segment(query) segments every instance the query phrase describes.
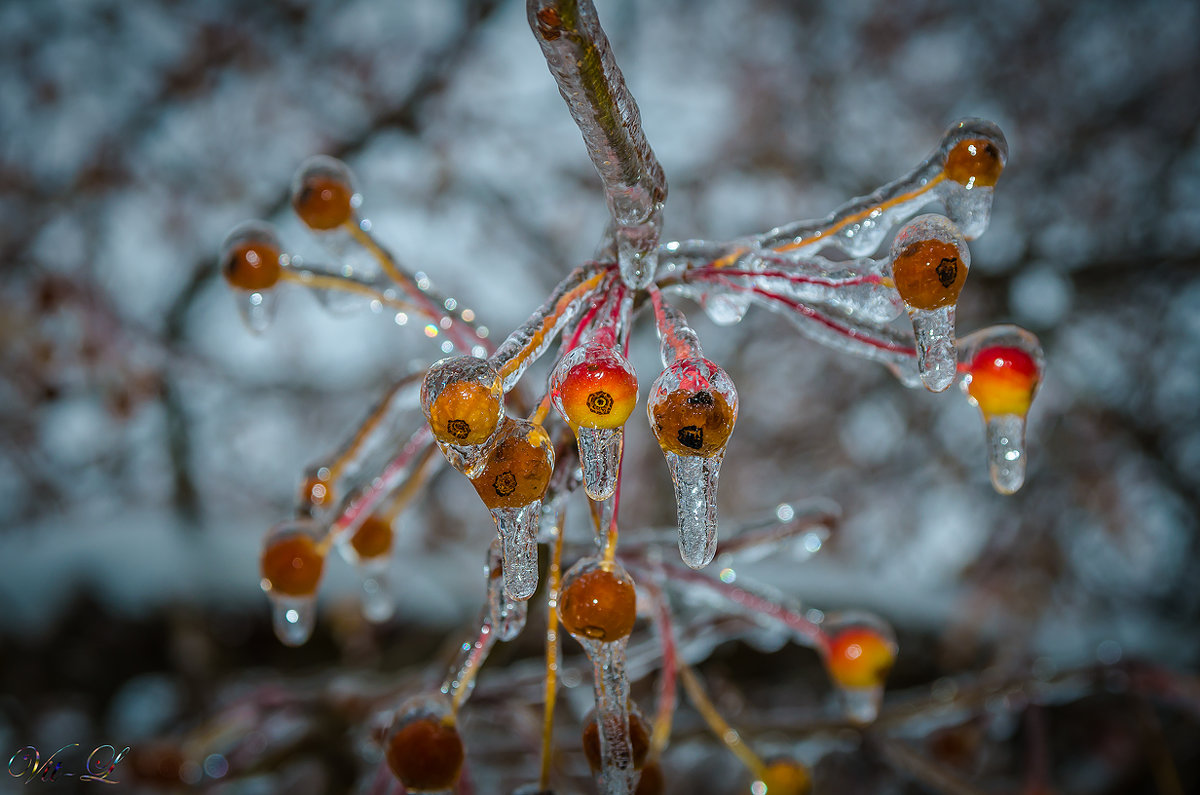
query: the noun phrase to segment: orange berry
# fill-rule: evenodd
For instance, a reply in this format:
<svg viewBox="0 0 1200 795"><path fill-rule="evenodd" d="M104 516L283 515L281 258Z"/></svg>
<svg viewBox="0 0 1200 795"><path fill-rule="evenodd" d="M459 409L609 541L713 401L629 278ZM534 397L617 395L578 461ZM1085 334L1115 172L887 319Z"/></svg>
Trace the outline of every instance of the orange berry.
<svg viewBox="0 0 1200 795"><path fill-rule="evenodd" d="M614 350L595 345L577 349L564 357L551 376L551 395L555 405L567 420L575 426L604 429L614 429L622 427L636 406L638 385L636 375L627 361Z"/></svg>
<svg viewBox="0 0 1200 795"><path fill-rule="evenodd" d="M978 405L985 416L1019 415L1024 416L1027 412L1040 379L1039 367L1033 357L1021 348L1003 345L984 347L973 357L969 370L968 394Z"/></svg>
<svg viewBox="0 0 1200 795"><path fill-rule="evenodd" d="M444 444L467 446L483 444L492 437L503 418L503 390L499 375L485 360L469 356L459 356L440 360L430 367L423 382L421 396L422 406L435 438Z"/></svg>
<svg viewBox="0 0 1200 795"><path fill-rule="evenodd" d="M989 140L973 138L959 141L948 153L944 167L945 175L950 179L969 188L978 187L991 187L995 185L1004 167L1003 156L998 146Z"/></svg>
<svg viewBox="0 0 1200 795"><path fill-rule="evenodd" d="M315 593L323 570L324 556L312 538L306 535L291 535L269 543L264 550L261 560L261 573L270 590L286 596L308 596Z"/></svg>
<svg viewBox="0 0 1200 795"><path fill-rule="evenodd" d="M639 783L635 791L635 795L662 795L665 791L665 779L660 765L656 760L651 760L642 767Z"/></svg>
<svg viewBox="0 0 1200 795"><path fill-rule="evenodd" d="M502 508L519 508L543 497L553 472L553 448L548 435L542 427L525 421L509 420L500 432L502 436L493 449L482 472L471 480L485 505L491 510Z"/></svg>
<svg viewBox="0 0 1200 795"><path fill-rule="evenodd" d="M351 221L354 216L354 189L349 171L340 161L326 157L311 158L299 171L293 184L291 202L296 215L311 229L324 231L334 229Z"/></svg>
<svg viewBox="0 0 1200 795"><path fill-rule="evenodd" d="M371 514L363 522L351 537L351 545L359 557L363 559L374 559L385 555L390 551L393 541L393 530L390 522L377 514Z"/></svg>
<svg viewBox="0 0 1200 795"><path fill-rule="evenodd" d="M394 774L408 789L417 791L450 789L458 779L465 756L462 740L452 720L433 716L422 716L411 720L393 730L388 739L386 754L387 763Z"/></svg>
<svg viewBox="0 0 1200 795"><path fill-rule="evenodd" d="M634 769L642 769L649 751L650 743L650 735L649 730L641 716L636 710L630 710L629 719L630 741ZM582 747L593 773L601 769L601 756L598 719L593 709L585 723L582 735Z"/></svg>
<svg viewBox="0 0 1200 795"><path fill-rule="evenodd" d="M837 633L829 641L827 664L831 676L838 685L848 688L868 688L882 686L895 662L895 645L876 629L865 626L854 626Z"/></svg>
<svg viewBox="0 0 1200 795"><path fill-rule="evenodd" d="M663 449L683 456L712 456L724 448L733 430L736 412L722 393L709 389L694 391L682 388L660 396L648 407L653 431Z"/></svg>
<svg viewBox="0 0 1200 795"><path fill-rule="evenodd" d="M248 235L238 240L231 240L224 251L221 264L221 269L225 279L233 288L253 292L270 289L278 282L281 272L281 252L276 241L269 237Z"/></svg>
<svg viewBox="0 0 1200 795"><path fill-rule="evenodd" d="M894 282L901 297L909 306L918 309L930 310L954 304L957 300L966 278L968 269L961 259L959 250L954 244L934 238L913 241L893 257L892 265Z"/></svg>
<svg viewBox="0 0 1200 795"><path fill-rule="evenodd" d="M627 637L632 631L636 617L636 592L632 579L626 574L606 568L601 564L568 579L559 598L559 615L565 629L574 637L594 640L606 643Z"/></svg>
<svg viewBox="0 0 1200 795"><path fill-rule="evenodd" d="M768 762L761 781L766 785L766 791L768 795L806 795L812 791L812 780L808 769L797 761L787 758L780 758Z"/></svg>

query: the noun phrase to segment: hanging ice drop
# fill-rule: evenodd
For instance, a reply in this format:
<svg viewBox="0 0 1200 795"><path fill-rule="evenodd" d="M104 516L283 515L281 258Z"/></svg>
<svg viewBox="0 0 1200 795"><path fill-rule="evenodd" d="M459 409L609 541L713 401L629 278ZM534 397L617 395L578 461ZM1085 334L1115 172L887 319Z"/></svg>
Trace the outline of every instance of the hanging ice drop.
<svg viewBox="0 0 1200 795"><path fill-rule="evenodd" d="M503 581L502 551L500 539L496 538L490 545L485 569L487 574L488 618L497 639L502 642L511 641L521 633L526 623L528 602L510 599L504 592Z"/></svg>
<svg viewBox="0 0 1200 795"><path fill-rule="evenodd" d="M585 345L575 348L560 359L549 379L551 399L556 410L575 428L586 492L591 499L601 501L612 496L616 487L623 445L623 426L636 405L638 385L636 375L631 365L615 348L600 341L613 339L610 332Z"/></svg>
<svg viewBox="0 0 1200 795"><path fill-rule="evenodd" d="M692 456L682 456L670 451L665 452L666 461L672 477L677 501L679 544L681 557L685 564L694 569L702 568L712 561L716 551L718 522L715 498L720 467L724 456L724 450L710 457Z"/></svg>
<svg viewBox="0 0 1200 795"><path fill-rule="evenodd" d="M1027 414L1040 383L1044 365L1044 358L1037 337L1015 326L998 326L976 332L964 339L964 355L969 363L964 381L969 400L979 407L985 421L987 453L990 478L995 489L1001 494L1013 494L1023 485L1026 466L1024 437Z"/></svg>
<svg viewBox="0 0 1200 795"><path fill-rule="evenodd" d="M370 514L347 540L340 538L338 547L343 557L354 566L360 578L362 588L361 595L363 615L373 623L381 623L391 618L395 611L395 606L388 589L387 577L389 565L389 554L393 541L391 522L386 518L377 514Z"/></svg>
<svg viewBox="0 0 1200 795"><path fill-rule="evenodd" d="M527 421L506 418L497 433L494 446L479 472L472 480L477 492L493 516L503 547L504 590L509 598L519 601L527 600L537 588L537 535L541 512L541 501L549 484L554 462L553 446L544 428Z"/></svg>
<svg viewBox="0 0 1200 795"><path fill-rule="evenodd" d="M736 421L738 403L736 390L731 379L720 367L705 359L687 359L676 363L662 372L652 386L647 402L647 409L652 429L662 448L672 475L677 499L679 545L682 559L691 568L701 568L711 562L716 548L717 533L716 488L725 448Z"/></svg>
<svg viewBox="0 0 1200 795"><path fill-rule="evenodd" d="M954 332L955 306L970 267L970 252L961 233L948 219L938 215L926 214L912 219L897 234L891 246L891 269L896 288L907 306L913 325L918 356L918 371L926 387L933 392L943 392L956 378L957 358Z"/></svg>

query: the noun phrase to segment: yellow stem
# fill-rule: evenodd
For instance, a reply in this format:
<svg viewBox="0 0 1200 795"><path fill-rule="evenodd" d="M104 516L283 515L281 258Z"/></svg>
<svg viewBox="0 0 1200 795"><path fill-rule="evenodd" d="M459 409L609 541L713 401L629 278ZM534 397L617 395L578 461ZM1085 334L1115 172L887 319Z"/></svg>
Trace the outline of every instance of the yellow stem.
<svg viewBox="0 0 1200 795"><path fill-rule="evenodd" d="M563 529L565 518L565 510L560 508L552 529L553 537L552 555L549 569L547 630L546 639L546 683L544 717L542 737L542 760L539 786L541 790L548 790L550 777L554 706L556 702L559 641L557 632L558 624L557 604L561 577L561 561Z"/></svg>
<svg viewBox="0 0 1200 795"><path fill-rule="evenodd" d="M765 777L767 767L764 762L718 712L690 667L680 661L679 668L680 677L688 696L713 732L738 758L759 781Z"/></svg>

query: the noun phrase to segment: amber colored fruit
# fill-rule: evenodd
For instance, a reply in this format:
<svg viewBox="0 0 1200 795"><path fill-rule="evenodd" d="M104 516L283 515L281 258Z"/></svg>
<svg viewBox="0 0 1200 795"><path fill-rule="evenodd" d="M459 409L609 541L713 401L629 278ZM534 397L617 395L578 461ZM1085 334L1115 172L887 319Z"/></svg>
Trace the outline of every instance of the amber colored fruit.
<svg viewBox="0 0 1200 795"><path fill-rule="evenodd" d="M649 751L650 741L649 730L639 715L631 710L629 717L630 741L633 765L635 769L642 769ZM599 771L601 764L601 758L598 720L593 712L592 718L584 726L582 737L582 746L586 757L593 772Z"/></svg>
<svg viewBox="0 0 1200 795"><path fill-rule="evenodd" d="M484 503L490 509L522 507L542 498L546 491L553 471L552 461L548 459L549 438L541 426L534 426L528 433L511 435L499 442L493 450L482 473L471 480Z"/></svg>
<svg viewBox="0 0 1200 795"><path fill-rule="evenodd" d="M827 663L831 676L838 685L849 688L862 688L882 686L894 664L895 656L892 644L877 631L868 627L856 627L841 631L830 640Z"/></svg>
<svg viewBox="0 0 1200 795"><path fill-rule="evenodd" d="M768 762L762 778L768 795L806 795L812 791L812 781L811 776L807 768L794 760L786 758L780 758Z"/></svg>
<svg viewBox="0 0 1200 795"><path fill-rule="evenodd" d="M385 555L390 551L393 540L393 534L391 523L381 516L371 514L359 527L351 538L351 544L358 556L364 559L372 559Z"/></svg>
<svg viewBox="0 0 1200 795"><path fill-rule="evenodd" d="M570 368L559 389L563 409L569 421L575 425L590 428L613 429L621 427L631 414L636 405L638 384L635 374L630 370L606 361L589 361L585 360Z"/></svg>
<svg viewBox="0 0 1200 795"><path fill-rule="evenodd" d="M662 449L683 456L709 457L721 451L726 444L733 430L735 415L726 398L716 390L704 390L693 392L683 388L668 394L650 407L653 420L653 429Z"/></svg>
<svg viewBox="0 0 1200 795"><path fill-rule="evenodd" d="M432 716L415 719L392 734L386 752L387 763L396 777L410 790L442 790L451 788L459 777L464 757L464 747L456 727Z"/></svg>
<svg viewBox="0 0 1200 795"><path fill-rule="evenodd" d="M957 300L966 278L968 269L961 261L958 250L953 244L935 239L917 240L905 247L892 263L894 281L901 298L912 308L930 310L954 304Z"/></svg>
<svg viewBox="0 0 1200 795"><path fill-rule="evenodd" d="M969 187L991 187L995 185L1004 167L1000 152L995 143L982 139L967 139L957 143L947 156L944 168L945 174L949 179Z"/></svg>
<svg viewBox="0 0 1200 795"><path fill-rule="evenodd" d="M607 643L626 637L632 632L636 617L636 591L631 580L622 578L605 568L597 568L581 574L573 579L564 590L559 601L559 615L565 629L573 636Z"/></svg>
<svg viewBox="0 0 1200 795"><path fill-rule="evenodd" d="M262 576L270 585L271 590L287 596L308 596L315 593L323 570L324 556L312 538L305 535L285 537L265 548L261 561Z"/></svg>
<svg viewBox="0 0 1200 795"><path fill-rule="evenodd" d="M317 230L328 230L336 228L350 221L354 213L351 200L353 195L352 188L345 180L329 174L316 173L305 176L292 194L292 205L296 214L309 228Z"/></svg>
<svg viewBox="0 0 1200 795"><path fill-rule="evenodd" d="M635 795L662 795L665 790L665 779L659 762L651 760L642 767L639 783L635 791Z"/></svg>
<svg viewBox="0 0 1200 795"><path fill-rule="evenodd" d="M429 409L430 426L436 438L444 443L460 445L477 445L486 442L497 428L501 414L499 397L485 385L469 381L446 384Z"/></svg>
<svg viewBox="0 0 1200 795"><path fill-rule="evenodd" d="M986 416L1017 415L1023 416L1027 413L1040 377L1037 365L1032 356L1020 348L1009 346L992 346L980 350L971 361L968 392Z"/></svg>
<svg viewBox="0 0 1200 795"><path fill-rule="evenodd" d="M328 482L315 475L306 479L302 489L302 497L311 505L318 508L327 506L332 502L333 498L332 488Z"/></svg>
<svg viewBox="0 0 1200 795"><path fill-rule="evenodd" d="M280 258L282 253L272 244L262 240L249 239L232 245L228 250L222 266L222 272L227 282L234 288L249 291L257 291L269 289L278 282L281 272Z"/></svg>

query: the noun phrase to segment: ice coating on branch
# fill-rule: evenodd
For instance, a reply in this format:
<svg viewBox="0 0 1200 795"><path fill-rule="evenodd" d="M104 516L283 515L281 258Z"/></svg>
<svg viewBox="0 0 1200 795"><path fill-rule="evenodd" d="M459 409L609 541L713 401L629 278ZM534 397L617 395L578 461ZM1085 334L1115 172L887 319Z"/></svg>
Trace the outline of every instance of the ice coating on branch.
<svg viewBox="0 0 1200 795"><path fill-rule="evenodd" d="M313 521L301 518L280 523L271 528L264 539L263 551L260 566L262 578L259 585L267 595L270 603L273 627L279 640L287 646L302 646L310 637L315 626L317 589L323 572L325 553L323 542L326 535L325 528Z"/></svg>
<svg viewBox="0 0 1200 795"><path fill-rule="evenodd" d="M457 356L440 360L430 367L422 383L421 394L422 408L434 436L447 459L457 469L472 478L486 463L486 456L504 417L504 398L500 376L488 361L471 356Z"/></svg>
<svg viewBox="0 0 1200 795"><path fill-rule="evenodd" d="M822 220L802 221L776 228L754 239L754 247L779 251L814 252L826 246L833 247L852 257L868 256L879 248L891 229L932 201L941 201L948 215L971 240L986 231L990 216L992 189L1006 162L1007 145L1002 133L994 123L982 119L966 118L956 122L947 130L937 148L911 172L864 197L852 199Z"/></svg>
<svg viewBox="0 0 1200 795"><path fill-rule="evenodd" d="M545 303L527 319L525 323L510 334L488 361L502 377L503 389L506 392L512 389L528 367L542 355L591 297L603 279L604 271L600 266L590 265L577 268L558 284Z"/></svg>
<svg viewBox="0 0 1200 795"><path fill-rule="evenodd" d="M716 488L725 448L736 421L738 402L736 389L725 371L710 361L702 359L679 359L660 374L652 386L647 401L647 411L651 427L663 451L672 474L677 502L680 553L685 563L693 568L700 568L711 562L716 546L717 525ZM669 348L664 340L663 352L665 359Z"/></svg>
<svg viewBox="0 0 1200 795"><path fill-rule="evenodd" d="M662 208L667 192L665 175L642 131L639 110L622 77L591 0L527 0L528 19L569 110L581 132L589 154L603 184L606 200L610 211L622 279L632 288L645 288L654 278Z"/></svg>
<svg viewBox="0 0 1200 795"><path fill-rule="evenodd" d="M575 430L586 492L591 499L599 501L611 497L615 492L620 466L623 438L623 426L636 405L638 385L636 375L628 360L613 346L615 342L612 333L597 334L588 344L575 348L562 357L549 378L551 400L555 408Z"/></svg>
<svg viewBox="0 0 1200 795"><path fill-rule="evenodd" d="M634 766L629 725L629 685L625 670L627 641L636 617L636 594L632 580L618 562L592 558L581 560L564 575L557 609L564 628L582 645L592 664L601 762L599 781L601 791L610 795L632 795L639 775Z"/></svg>
<svg viewBox="0 0 1200 795"><path fill-rule="evenodd" d="M486 460L472 482L495 522L503 547L504 590L509 598L520 601L530 599L537 587L537 533L540 521L541 503L553 472L554 454L550 438L542 427L527 421L506 419Z"/></svg>
<svg viewBox="0 0 1200 795"><path fill-rule="evenodd" d="M1026 467L1025 428L1028 411L1040 385L1045 367L1044 353L1036 336L1016 326L1002 325L979 330L963 339L962 356L966 371L962 386L970 402L979 407L985 423L988 466L992 484L1000 494L1013 494L1023 485Z"/></svg>
<svg viewBox="0 0 1200 795"><path fill-rule="evenodd" d="M856 723L867 724L875 721L881 705L886 680L893 666L898 650L894 632L888 623L876 615L861 610L837 614L829 614L821 625L824 638L821 648L823 661L832 682L839 691L847 717Z"/></svg>
<svg viewBox="0 0 1200 795"><path fill-rule="evenodd" d="M897 291L907 306L916 339L917 368L926 387L933 392L945 391L957 376L957 357L954 332L955 306L970 268L970 251L959 229L942 215L926 214L912 219L897 234L891 246L891 273Z"/></svg>
<svg viewBox="0 0 1200 795"><path fill-rule="evenodd" d="M492 626L497 640L504 642L512 640L520 634L526 624L528 601L510 599L504 592L503 569L502 561L503 555L500 538L493 540L489 548L485 571L487 579L488 611L488 619Z"/></svg>

